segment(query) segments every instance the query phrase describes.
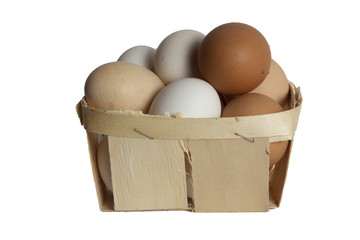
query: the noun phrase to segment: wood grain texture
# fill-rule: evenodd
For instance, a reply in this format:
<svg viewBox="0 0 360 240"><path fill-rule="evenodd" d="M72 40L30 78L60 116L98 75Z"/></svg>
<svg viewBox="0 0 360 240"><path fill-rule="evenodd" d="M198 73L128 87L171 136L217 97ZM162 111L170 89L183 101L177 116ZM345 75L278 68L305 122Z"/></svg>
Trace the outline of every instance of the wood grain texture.
<svg viewBox="0 0 360 240"><path fill-rule="evenodd" d="M84 121L84 125L87 130L92 132L101 133L106 135L132 137L141 137L134 129L142 132L148 136L158 139L213 139L236 138L236 132L248 137L274 137L281 141L292 139L293 133L296 129L298 116L300 111L300 107L277 113L253 116L235 117L207 119L173 118L168 118L141 114L137 115L129 115L124 112L109 113L104 111L94 111L84 106L83 111L85 114Z"/></svg>
<svg viewBox="0 0 360 240"><path fill-rule="evenodd" d="M282 159L275 165L273 169L271 169L269 176L269 193L271 196L275 205L278 207L280 206L281 200L286 179L287 173L293 142L294 141L291 141Z"/></svg>
<svg viewBox="0 0 360 240"><path fill-rule="evenodd" d="M186 181L184 153L178 140L154 140L138 138L114 137L109 135L109 147L111 167L112 175L115 211L152 210L177 209L188 209L186 191Z"/></svg>
<svg viewBox="0 0 360 240"><path fill-rule="evenodd" d="M301 107L301 94L294 86L291 88L288 106L289 109L278 113L251 116L220 118L200 118L196 119L186 118L174 118L163 116L146 115L141 112L133 111L108 111L96 109L88 106L84 98L81 102L81 108L77 107L79 116L81 116L82 122L88 131L107 135L129 137L141 137L138 132L134 131L135 129L155 139L233 139L238 137L234 133L239 133L244 136L249 137L266 137L270 138L270 142L288 140L292 139L297 126Z"/></svg>
<svg viewBox="0 0 360 240"><path fill-rule="evenodd" d="M87 136L89 151L91 166L94 180L100 209L102 211L112 211L113 209L113 197L111 193L107 191L105 186L102 181L98 170L96 156L97 156L98 138L98 134L87 132Z"/></svg>
<svg viewBox="0 0 360 240"><path fill-rule="evenodd" d="M269 143L267 138L256 138L254 144L242 139L204 140L189 140L189 148L191 153L192 163L192 173L194 193L194 206L196 212L216 212L251 211L268 211L269 205L268 180L269 162L269 157L267 153L269 150Z"/></svg>
<svg viewBox="0 0 360 240"><path fill-rule="evenodd" d="M169 116L153 116L134 111L106 111L93 108L87 105L84 97L76 107L77 113L81 123L87 131L91 163L100 207L101 211L135 211L158 210L173 210L177 209L204 212L266 211L270 208L279 207L284 187L294 134L296 129L302 104L301 90L290 83L290 95L284 111L280 113L243 117L207 119L191 119L181 118L181 114L177 114L176 119ZM97 134L103 134L108 135L112 180L114 190L113 194L106 189L100 178L96 164ZM291 143L283 159L269 172L268 161L269 143L291 139ZM254 138L255 142L250 143L239 135L250 139Z"/></svg>

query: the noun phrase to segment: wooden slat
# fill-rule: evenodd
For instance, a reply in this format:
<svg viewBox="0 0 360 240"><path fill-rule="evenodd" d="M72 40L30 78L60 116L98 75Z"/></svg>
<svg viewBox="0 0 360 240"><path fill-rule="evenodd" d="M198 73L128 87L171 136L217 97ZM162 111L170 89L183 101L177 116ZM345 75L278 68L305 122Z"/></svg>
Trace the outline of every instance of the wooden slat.
<svg viewBox="0 0 360 240"><path fill-rule="evenodd" d="M225 139L238 138L234 133L239 133L244 136L249 137L266 137L270 138L270 142L287 140L291 140L296 129L300 112L301 104L296 102L295 94L297 94L296 89L292 88L290 101L293 108L279 113L240 117L218 118L209 119L173 118L158 116L147 115L140 112L132 111L106 111L92 108L86 104L85 98L81 102L81 111L78 107L78 113L85 127L88 131L108 135L130 137L143 137L137 132L139 131L153 138L160 139ZM300 100L302 96L297 96Z"/></svg>
<svg viewBox="0 0 360 240"><path fill-rule="evenodd" d="M288 148L283 157L275 166L272 170L270 174L269 181L269 194L278 208L280 205L281 200L285 183L289 162L293 142L292 140L288 146Z"/></svg>
<svg viewBox="0 0 360 240"><path fill-rule="evenodd" d="M113 205L112 194L109 192L107 192L106 188L102 181L98 170L96 157L97 155L98 139L98 135L94 133L88 132L87 133L88 145L92 171L96 189L99 205L100 210L105 211L109 211L113 210Z"/></svg>
<svg viewBox="0 0 360 240"><path fill-rule="evenodd" d="M160 139L213 139L236 138L235 132L248 137L276 137L283 136L280 140L291 139L295 131L300 110L300 105L296 108L278 113L254 116L236 117L209 119L169 118L146 115L140 113L134 112L130 114L119 112L114 112L96 111L85 107L83 108L84 118L84 127L91 132L101 133L106 135L132 137L141 137L137 131L139 131L153 138Z"/></svg>
<svg viewBox="0 0 360 240"><path fill-rule="evenodd" d="M186 187L185 164L184 153L178 140L155 140L136 138L117 137L109 136L109 148L112 176L115 211L122 211L151 210L179 209L188 209Z"/></svg>
<svg viewBox="0 0 360 240"><path fill-rule="evenodd" d="M268 211L269 205L268 180L269 162L269 158L266 153L269 149L269 143L267 138L256 138L254 144L242 139L204 140L189 140L189 149L191 153L192 171L194 194L194 207L196 212L225 212L248 211Z"/></svg>

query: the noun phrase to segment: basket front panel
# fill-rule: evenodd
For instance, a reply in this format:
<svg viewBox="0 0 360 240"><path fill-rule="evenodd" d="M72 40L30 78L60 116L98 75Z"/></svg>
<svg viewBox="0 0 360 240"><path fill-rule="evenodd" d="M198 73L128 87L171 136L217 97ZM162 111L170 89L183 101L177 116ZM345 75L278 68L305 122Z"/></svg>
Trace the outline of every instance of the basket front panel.
<svg viewBox="0 0 360 240"><path fill-rule="evenodd" d="M253 143L240 138L238 139L208 140L189 140L189 149L191 154L194 200L194 207L196 212L225 212L248 211L267 211L269 198L268 186L269 156L269 138L256 138Z"/></svg>
<svg viewBox="0 0 360 240"><path fill-rule="evenodd" d="M178 140L151 140L144 138L137 138L117 137L109 136L109 146L114 198L114 207L116 211L151 210L178 209L188 209L186 189L186 179L184 153L180 145Z"/></svg>

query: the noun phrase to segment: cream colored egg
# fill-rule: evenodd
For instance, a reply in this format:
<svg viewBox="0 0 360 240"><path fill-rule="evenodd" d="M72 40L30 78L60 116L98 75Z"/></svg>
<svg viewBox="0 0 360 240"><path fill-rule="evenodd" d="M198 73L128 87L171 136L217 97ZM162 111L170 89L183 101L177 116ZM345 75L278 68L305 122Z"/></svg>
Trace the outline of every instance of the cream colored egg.
<svg viewBox="0 0 360 240"><path fill-rule="evenodd" d="M108 140L107 136L103 136L103 137L97 149L97 163L99 174L105 185L111 192L112 190L112 179L111 174L110 159L108 147Z"/></svg>
<svg viewBox="0 0 360 240"><path fill-rule="evenodd" d="M203 39L205 35L197 31L193 30L180 30L169 35L161 42L156 51L155 56L154 66L156 74L163 80L165 84L184 78L196 77L200 77L197 61L197 55L200 44Z"/></svg>
<svg viewBox="0 0 360 240"><path fill-rule="evenodd" d="M85 84L85 97L89 105L98 108L108 110L133 110L147 112L153 100L157 94L164 86L164 84L158 76L150 70L132 63L122 62L112 62L103 65L95 69L88 77Z"/></svg>
<svg viewBox="0 0 360 240"><path fill-rule="evenodd" d="M267 96L273 99L278 102L281 106L285 105L288 99L289 91L289 85L288 80L283 70L280 66L276 61L272 60L270 68L269 73L265 79L257 88L250 92L253 93L259 93Z"/></svg>
<svg viewBox="0 0 360 240"><path fill-rule="evenodd" d="M155 49L148 46L140 45L139 46L135 46L127 50L119 57L118 61L133 63L146 68L152 71L154 71L154 67Z"/></svg>

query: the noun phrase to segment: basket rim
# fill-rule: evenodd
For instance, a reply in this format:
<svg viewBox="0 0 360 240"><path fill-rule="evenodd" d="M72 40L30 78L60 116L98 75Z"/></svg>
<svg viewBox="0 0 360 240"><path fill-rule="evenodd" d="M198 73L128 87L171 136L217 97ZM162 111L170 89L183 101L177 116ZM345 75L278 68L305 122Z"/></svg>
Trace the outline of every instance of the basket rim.
<svg viewBox="0 0 360 240"><path fill-rule="evenodd" d="M290 95L287 109L281 112L275 113L251 116L211 118L184 118L144 114L140 111L122 110L105 110L92 107L87 104L85 96L82 98L76 107L81 123L87 131L107 135L125 137L131 137L155 139L216 139L239 138L240 135L246 138L269 137L271 141L278 141L293 138L297 125L302 103L302 99L300 87L296 87L293 83L289 81ZM271 124L276 121L278 124Z"/></svg>

